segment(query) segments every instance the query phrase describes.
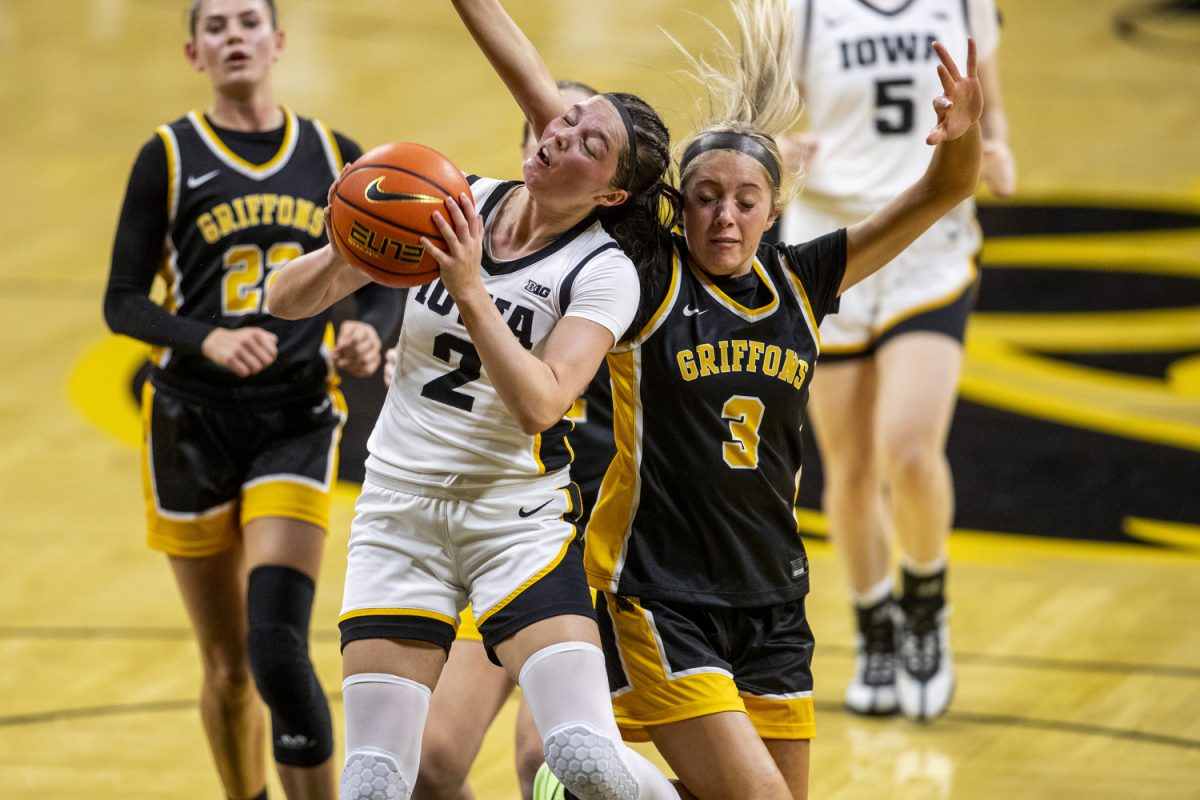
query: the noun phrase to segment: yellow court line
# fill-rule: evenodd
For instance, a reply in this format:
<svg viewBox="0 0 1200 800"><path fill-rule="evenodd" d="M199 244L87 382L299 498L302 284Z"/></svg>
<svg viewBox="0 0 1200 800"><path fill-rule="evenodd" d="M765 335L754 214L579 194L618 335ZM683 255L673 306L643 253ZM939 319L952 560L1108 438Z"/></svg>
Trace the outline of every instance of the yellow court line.
<svg viewBox="0 0 1200 800"><path fill-rule="evenodd" d="M969 345L973 337L987 337L1045 352L1085 353L1090 352L1118 353L1180 351L1200 348L1200 307L1123 311L1036 313L1008 312L975 312L969 321L967 339Z"/></svg>
<svg viewBox="0 0 1200 800"><path fill-rule="evenodd" d="M1200 277L1200 229L1182 229L1167 231L1139 231L1087 234L1057 234L1018 236L999 236L985 240L980 260L986 264L1008 267L1041 269L1074 269L1099 272L1128 272L1181 277Z"/></svg>
<svg viewBox="0 0 1200 800"><path fill-rule="evenodd" d="M1140 540L1187 551L1200 556L1200 525L1147 519L1136 517L1127 517L1125 521L1125 531L1127 535Z"/></svg>
<svg viewBox="0 0 1200 800"><path fill-rule="evenodd" d="M1165 380L1117 374L1055 361L1008 345L1000 340L976 338L968 342L960 390L962 397L991 406L1068 425L1179 448L1200 451L1200 405L1194 397L1175 393Z"/></svg>
<svg viewBox="0 0 1200 800"><path fill-rule="evenodd" d="M1126 531L1129 535L1168 547L1148 547L1144 544L1049 537L1027 534L955 528L949 540L950 557L954 562L989 565L1015 564L1031 558L1074 559L1096 562L1128 564L1134 561L1150 563L1179 563L1180 559L1200 558L1200 527L1182 523L1126 518ZM824 514L816 510L797 508L796 513L801 533L827 537L828 524ZM811 555L832 556L834 551L828 540L806 539L805 546ZM1152 540L1149 533L1157 533L1160 537Z"/></svg>

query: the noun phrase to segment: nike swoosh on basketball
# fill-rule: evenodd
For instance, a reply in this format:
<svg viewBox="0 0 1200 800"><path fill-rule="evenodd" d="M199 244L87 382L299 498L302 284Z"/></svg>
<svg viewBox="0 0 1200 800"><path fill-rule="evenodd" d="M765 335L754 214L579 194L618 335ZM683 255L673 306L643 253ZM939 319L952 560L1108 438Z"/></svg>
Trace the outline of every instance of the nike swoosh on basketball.
<svg viewBox="0 0 1200 800"><path fill-rule="evenodd" d="M685 305L683 312L684 316L689 317L701 314L706 313L707 309L701 309L693 308L689 306Z"/></svg>
<svg viewBox="0 0 1200 800"><path fill-rule="evenodd" d="M194 189L202 185L218 175L221 170L214 170L199 176L188 176L186 181L188 189Z"/></svg>
<svg viewBox="0 0 1200 800"><path fill-rule="evenodd" d="M519 509L518 513L521 518L527 518L535 514L551 502L551 500L547 500L546 502L527 512L523 507Z"/></svg>
<svg viewBox="0 0 1200 800"><path fill-rule="evenodd" d="M384 202L405 201L427 203L443 203L442 199L428 195L409 193L396 193L383 190L380 185L385 178L379 177L370 183L365 190L365 198L371 202Z"/></svg>

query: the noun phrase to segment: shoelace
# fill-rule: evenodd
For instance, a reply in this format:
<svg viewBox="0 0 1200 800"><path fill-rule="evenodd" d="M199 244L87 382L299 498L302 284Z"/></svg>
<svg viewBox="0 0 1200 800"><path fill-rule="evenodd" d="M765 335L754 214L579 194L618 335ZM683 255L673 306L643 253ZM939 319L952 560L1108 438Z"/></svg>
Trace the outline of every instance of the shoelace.
<svg viewBox="0 0 1200 800"><path fill-rule="evenodd" d="M901 634L900 656L907 672L921 680L926 680L935 675L940 665L941 651L936 611L932 609L918 608L909 612L906 616Z"/></svg>
<svg viewBox="0 0 1200 800"><path fill-rule="evenodd" d="M887 685L895 681L895 631L889 610L881 612L880 617L872 620L864 632L864 652L865 662L863 680L868 685ZM881 616L887 614L886 618Z"/></svg>

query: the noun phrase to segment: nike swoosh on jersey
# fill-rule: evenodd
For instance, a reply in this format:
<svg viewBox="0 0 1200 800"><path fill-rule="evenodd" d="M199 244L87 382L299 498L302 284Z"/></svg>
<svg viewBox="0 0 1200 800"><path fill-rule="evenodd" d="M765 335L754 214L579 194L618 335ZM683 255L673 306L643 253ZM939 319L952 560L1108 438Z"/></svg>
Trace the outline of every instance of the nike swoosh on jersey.
<svg viewBox="0 0 1200 800"><path fill-rule="evenodd" d="M199 176L188 176L186 182L188 189L194 189L202 185L218 175L221 170L214 170Z"/></svg>
<svg viewBox="0 0 1200 800"><path fill-rule="evenodd" d="M404 201L426 203L443 203L442 199L428 195L409 193L396 193L383 190L380 185L385 178L379 177L370 183L365 190L365 198L371 202L387 202Z"/></svg>
<svg viewBox="0 0 1200 800"><path fill-rule="evenodd" d="M689 317L701 314L706 313L707 309L701 309L693 308L689 306L685 305L683 312L684 316Z"/></svg>
<svg viewBox="0 0 1200 800"><path fill-rule="evenodd" d="M551 502L551 500L547 500L546 502L527 512L523 507L519 509L518 514L520 518L527 518L535 514Z"/></svg>

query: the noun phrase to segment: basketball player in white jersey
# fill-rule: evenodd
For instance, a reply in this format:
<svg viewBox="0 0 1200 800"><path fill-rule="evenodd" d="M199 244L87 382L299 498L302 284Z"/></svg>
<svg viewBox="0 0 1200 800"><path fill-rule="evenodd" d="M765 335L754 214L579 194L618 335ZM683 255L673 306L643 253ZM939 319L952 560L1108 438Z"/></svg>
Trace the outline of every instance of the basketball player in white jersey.
<svg viewBox="0 0 1200 800"><path fill-rule="evenodd" d="M567 107L544 66L538 75L498 69L535 130L542 131L539 148L523 165L524 184L471 177L472 194L450 199L434 218L447 244L444 251L423 240L440 265L440 278L408 293L394 379L368 447L367 474L352 528L341 619L347 754L341 797L359 800L408 799L416 782L424 720L462 609L471 602L487 652L521 685L554 773L581 798L674 798L678 795L655 766L622 743L609 701L604 660L582 563L582 539L573 521L579 510L578 490L570 481L566 413L635 315L639 294L638 273L601 220L630 246L666 232L656 219L670 152L665 127L650 107L632 95L610 93ZM369 280L330 245L281 271L268 299L271 312L291 318L318 313ZM496 0L455 0L456 9L485 52L528 52L534 48Z"/></svg>
<svg viewBox="0 0 1200 800"><path fill-rule="evenodd" d="M976 287L974 258L981 244L972 201L967 199L888 265L842 295L840 311L821 323L822 369L811 390L814 432L821 451L825 480L823 504L832 538L843 557L857 614L859 657L844 701L853 712L930 719L946 711L954 689L945 597L946 544L953 514L953 489L944 446L955 403L965 325ZM997 74L998 19L993 0L791 0L796 20L794 72L806 102L807 130L796 142L805 178L805 193L784 213L781 240L796 243L862 219L899 193L924 171L930 157L923 138L935 115L922 100L937 89L932 41L946 42L957 60L968 35L976 37L980 76L985 95L983 179L995 194L1006 197L1015 189L1015 172ZM892 537L900 550L902 585L896 593L891 575Z"/></svg>
<svg viewBox="0 0 1200 800"><path fill-rule="evenodd" d="M460 624L436 689L432 695L422 745L419 777L412 800L470 800L475 796L467 779L488 730L516 686L503 669L490 661L470 608L460 613ZM571 475L580 489L582 508L578 526L583 531L595 501L600 479L612 455L611 399L604 386L610 378L604 365L567 416L575 424L569 438L573 454ZM541 741L526 703L520 698L515 729L515 766L522 799L531 800L535 775L544 762ZM577 82L559 80L557 84L568 107L600 93L596 89ZM526 121L522 129L521 162L535 155L539 145L538 137ZM398 346L386 352L385 381L390 385L398 357ZM584 414L575 413L582 406Z"/></svg>

